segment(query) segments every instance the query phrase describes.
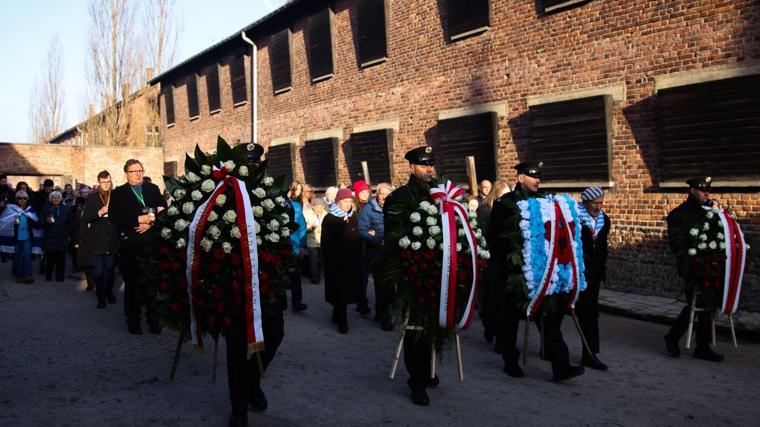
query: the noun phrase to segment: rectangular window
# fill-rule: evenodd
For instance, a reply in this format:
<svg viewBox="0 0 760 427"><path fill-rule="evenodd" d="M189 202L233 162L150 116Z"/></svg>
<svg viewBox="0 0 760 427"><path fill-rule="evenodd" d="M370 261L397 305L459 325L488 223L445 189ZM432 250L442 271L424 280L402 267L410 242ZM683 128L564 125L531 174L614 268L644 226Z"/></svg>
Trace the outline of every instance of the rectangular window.
<svg viewBox="0 0 760 427"><path fill-rule="evenodd" d="M270 37L270 44L269 48L270 58L270 68L272 76L272 80L273 90L275 94L286 92L292 88L291 71L290 44L291 34L290 29L286 29L274 34Z"/></svg>
<svg viewBox="0 0 760 427"><path fill-rule="evenodd" d="M166 116L166 122L167 126L173 125L175 122L174 110L173 95L173 85L169 85L163 89L163 94L165 106Z"/></svg>
<svg viewBox="0 0 760 427"><path fill-rule="evenodd" d="M229 65L233 105L237 105L247 101L247 91L244 59L245 61L245 57L241 52L240 55L233 57Z"/></svg>
<svg viewBox="0 0 760 427"><path fill-rule="evenodd" d="M208 101L209 114L215 112L221 109L220 90L219 81L218 64L213 64L208 70L206 74L206 89Z"/></svg>
<svg viewBox="0 0 760 427"><path fill-rule="evenodd" d="M381 62L387 58L387 36L386 13L386 0L361 0L358 4L358 48L359 62L361 66L368 66L376 63Z"/></svg>
<svg viewBox="0 0 760 427"><path fill-rule="evenodd" d="M657 90L657 125L660 143L661 175L663 180L681 180L703 175L732 180L750 179L757 180L760 176L760 103L760 75L751 75Z"/></svg>
<svg viewBox="0 0 760 427"><path fill-rule="evenodd" d="M352 133L349 139L344 145L344 150L350 177L352 181L359 179L368 179L364 175L364 170L362 166L362 161L367 162L367 167L371 183L390 182L391 178L391 167L389 159L389 149L392 139L393 129L383 129L373 131L357 133Z"/></svg>
<svg viewBox="0 0 760 427"><path fill-rule="evenodd" d="M177 177L177 170L178 162L176 161L169 161L163 163L163 175L168 177L175 178Z"/></svg>
<svg viewBox="0 0 760 427"><path fill-rule="evenodd" d="M199 116L199 105L198 101L197 80L197 75L194 73L187 77L186 84L187 99L188 105L188 109L190 120Z"/></svg>
<svg viewBox="0 0 760 427"><path fill-rule="evenodd" d="M529 106L530 134L529 152L531 161L542 161L544 165L542 171L545 181L581 184L591 182L610 182L612 122L612 96L602 95L565 101Z"/></svg>
<svg viewBox="0 0 760 427"><path fill-rule="evenodd" d="M336 185L337 181L336 165L337 159L335 147L337 144L337 138L324 138L322 139L306 141L301 149L301 157L303 164L304 173L306 182L316 187L326 187Z"/></svg>
<svg viewBox="0 0 760 427"><path fill-rule="evenodd" d="M293 178L293 164L295 156L295 143L286 143L272 146L269 146L266 156L267 162L267 174L275 178L281 176L285 176L285 185L289 186Z"/></svg>
<svg viewBox="0 0 760 427"><path fill-rule="evenodd" d="M447 8L447 18L449 34L450 39L453 41L486 31L490 25L490 0L447 0L446 4Z"/></svg>
<svg viewBox="0 0 760 427"><path fill-rule="evenodd" d="M549 13L556 12L570 8L575 6L579 6L590 1L591 0L540 0L541 5L544 13Z"/></svg>
<svg viewBox="0 0 760 427"><path fill-rule="evenodd" d="M438 123L438 170L442 176L458 183L468 182L467 175L466 156L474 156L476 172L478 180L486 179L493 180L496 176L495 138L497 118L496 113L489 112L480 114L441 120Z"/></svg>
<svg viewBox="0 0 760 427"><path fill-rule="evenodd" d="M149 147L160 147L160 141L159 126L149 125L146 129L146 145Z"/></svg>
<svg viewBox="0 0 760 427"><path fill-rule="evenodd" d="M307 56L309 69L312 82L320 81L332 76L333 72L333 60L332 37L331 25L332 17L332 11L329 7L309 17L308 20L306 33L307 37Z"/></svg>

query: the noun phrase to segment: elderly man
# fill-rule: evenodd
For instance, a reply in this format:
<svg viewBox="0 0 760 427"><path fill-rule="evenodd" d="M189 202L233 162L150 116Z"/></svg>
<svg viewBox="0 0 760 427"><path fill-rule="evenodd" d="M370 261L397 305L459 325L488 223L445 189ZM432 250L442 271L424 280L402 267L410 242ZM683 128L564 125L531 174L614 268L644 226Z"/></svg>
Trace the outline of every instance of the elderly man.
<svg viewBox="0 0 760 427"><path fill-rule="evenodd" d="M587 348L583 347L582 365L597 370L607 370L607 366L598 359L599 348L598 303L601 282L606 281L606 269L608 238L611 225L610 219L602 209L604 201L604 190L599 187L589 187L582 192L581 197L582 202L579 206L579 218L582 225L582 240L587 288L580 295L576 305L576 310L581 327L592 353L588 353Z"/></svg>
<svg viewBox="0 0 760 427"><path fill-rule="evenodd" d="M375 321L381 324L382 329L388 331L393 329L389 307L392 294L381 282L381 274L375 270L378 266L380 261L380 251L384 235L383 208L386 198L393 190L391 185L387 183L378 183L375 196L364 206L359 215L359 222L358 226L360 239L365 243L365 249L363 261L364 275L364 295L366 295L366 282L371 269L373 273L375 296Z"/></svg>
<svg viewBox="0 0 760 427"><path fill-rule="evenodd" d="M410 178L407 184L398 188L388 196L383 206L384 228L384 240L383 247L384 267L387 271L400 263L401 256L397 238L406 229L409 216L422 200L428 200L430 189L436 175L435 168L436 158L431 147L420 147L409 151L405 154L405 158L409 163ZM435 387L438 383L437 378L430 379L431 351L431 342L422 339L423 333L419 331L408 330L404 337L404 362L410 377L407 382L412 392L411 396L413 404L425 406L430 404L429 397L426 392L426 388L430 386ZM397 283L384 283L383 286L394 287Z"/></svg>
<svg viewBox="0 0 760 427"><path fill-rule="evenodd" d="M519 352L516 346L519 321L525 312L523 306L524 300L523 290L508 286L511 276L523 274L522 265L515 265L508 257L516 250L521 250L523 243L520 228L520 213L517 202L531 198L544 197L539 191L542 176L540 170L541 163L523 162L514 167L517 172L517 183L514 190L502 196L494 203L486 234L486 238L491 255L488 270L487 296L484 311L487 327L496 333L496 346L504 361L504 372L511 377L523 377L524 373L518 364ZM544 341L546 358L551 362L554 380L561 381L583 374L585 368L569 364L569 352L560 330L564 313L560 312L544 316Z"/></svg>
<svg viewBox="0 0 760 427"><path fill-rule="evenodd" d="M158 334L161 328L144 287L142 269L137 259L145 255L145 248L150 239L154 238L154 223L156 214L166 208L166 203L158 187L151 183L143 182L144 168L140 160L128 159L123 167L128 182L112 190L107 212L111 223L116 225L120 240L120 268L125 282L124 307L128 325L128 331L132 334L141 335L143 331L140 324L141 306L147 304L146 316L151 333Z"/></svg>
<svg viewBox="0 0 760 427"><path fill-rule="evenodd" d="M683 309L668 333L664 337L667 351L674 357L680 357L679 339L684 335L688 327L692 298L696 283L701 277L691 271L690 260L688 250L691 246L689 232L691 228L703 223L713 202L710 198L711 182L711 177L696 177L685 182L689 185L689 194L687 200L671 211L667 216L668 234L669 245L676 259L677 274L684 280L686 287L687 304ZM696 345L693 356L700 359L717 362L723 361L724 356L713 351L710 347L710 341L711 311L697 311Z"/></svg>
<svg viewBox="0 0 760 427"><path fill-rule="evenodd" d="M43 247L45 255L46 263L45 269L47 281L52 281L54 271L56 282L64 282L66 253L72 229L73 217L71 209L62 204L63 196L59 191L53 191L49 193L49 201L40 212L39 219L39 225L44 229L43 240Z"/></svg>

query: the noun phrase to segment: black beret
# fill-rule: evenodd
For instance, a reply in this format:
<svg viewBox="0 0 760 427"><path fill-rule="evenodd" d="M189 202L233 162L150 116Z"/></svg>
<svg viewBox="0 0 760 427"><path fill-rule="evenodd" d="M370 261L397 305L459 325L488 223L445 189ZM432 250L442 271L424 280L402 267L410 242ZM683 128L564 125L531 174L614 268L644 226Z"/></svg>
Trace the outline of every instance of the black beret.
<svg viewBox="0 0 760 427"><path fill-rule="evenodd" d="M543 162L522 162L514 166L514 168L518 174L523 174L535 178L542 178L542 175L539 169L543 166Z"/></svg>
<svg viewBox="0 0 760 427"><path fill-rule="evenodd" d="M412 164L432 166L436 163L435 153L434 153L432 148L428 146L423 147L419 147L411 150L406 153L404 157L407 160Z"/></svg>
<svg viewBox="0 0 760 427"><path fill-rule="evenodd" d="M706 190L709 191L711 187L711 183L712 179L709 175L705 177L697 177L690 179L685 182L692 188L704 191Z"/></svg>

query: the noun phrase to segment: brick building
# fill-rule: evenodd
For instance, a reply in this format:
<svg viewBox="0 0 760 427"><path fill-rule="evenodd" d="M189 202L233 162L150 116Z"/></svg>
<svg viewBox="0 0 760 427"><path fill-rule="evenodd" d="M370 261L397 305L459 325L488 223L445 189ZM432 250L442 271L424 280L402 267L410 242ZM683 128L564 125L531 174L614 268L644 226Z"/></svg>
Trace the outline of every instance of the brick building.
<svg viewBox="0 0 760 427"><path fill-rule="evenodd" d="M160 84L161 140L169 171L182 172L182 155L197 143L212 149L217 133L234 142L251 140L253 91L257 97L257 140L265 146L274 170L322 187L362 177L361 161L366 161L372 181L405 182L408 171L402 154L413 147L425 144L438 148L440 174L465 182L465 156L475 156L478 178L505 178L514 182L513 164L527 159L545 162L544 190L574 192L593 183L609 189L605 207L613 222L608 287L645 293L672 294L681 291L665 239L665 214L685 198L684 179L697 174L713 175L715 199L735 210L750 242L760 246L760 161L760 103L760 10L752 0L659 1L497 0L359 0L293 1L243 30L257 45L257 86L252 91L251 49L238 32L151 81ZM742 298L744 307L760 311L760 256L752 249Z"/></svg>

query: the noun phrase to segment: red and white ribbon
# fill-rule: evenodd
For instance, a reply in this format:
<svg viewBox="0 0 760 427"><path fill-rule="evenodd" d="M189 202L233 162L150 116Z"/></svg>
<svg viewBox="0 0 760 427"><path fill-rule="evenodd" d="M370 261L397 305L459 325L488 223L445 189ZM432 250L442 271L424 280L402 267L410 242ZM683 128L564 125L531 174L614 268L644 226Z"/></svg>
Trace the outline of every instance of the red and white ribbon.
<svg viewBox="0 0 760 427"><path fill-rule="evenodd" d="M737 310L746 260L746 243L742 232L735 218L721 209L718 214L723 226L726 258L725 263L723 298L721 312L727 315L734 314Z"/></svg>
<svg viewBox="0 0 760 427"><path fill-rule="evenodd" d="M246 331L248 346L248 358L253 352L262 350L264 346L264 338L261 319L260 294L258 271L258 259L254 221L249 194L244 182L234 177L230 176L224 166L213 167L213 176L220 180L209 198L199 206L189 226L189 235L187 249L187 262L186 275L188 298L190 308L191 340L196 346L203 347L202 330L196 320L198 308L194 302L194 294L200 284L198 273L200 261L199 257L201 236L218 197L231 186L235 196L237 215L237 225L241 233L240 242L240 249L243 266L243 281L245 296L245 309Z"/></svg>
<svg viewBox="0 0 760 427"><path fill-rule="evenodd" d="M475 235L470 225L467 213L464 207L455 199L463 194L463 190L455 186L450 180L430 190L431 198L438 203L441 216L441 227L443 239L443 250L439 313L439 326L447 329L460 328L464 329L468 328L471 322L474 301L476 293L477 273L477 245ZM457 323L455 320L457 269L457 239L458 233L456 221L456 216L460 219L470 250L472 277L471 290L461 318Z"/></svg>

